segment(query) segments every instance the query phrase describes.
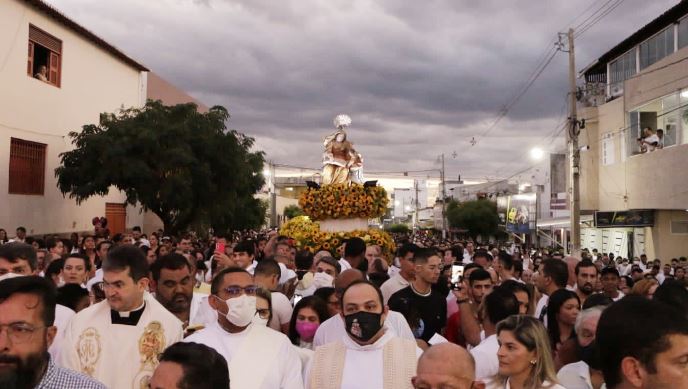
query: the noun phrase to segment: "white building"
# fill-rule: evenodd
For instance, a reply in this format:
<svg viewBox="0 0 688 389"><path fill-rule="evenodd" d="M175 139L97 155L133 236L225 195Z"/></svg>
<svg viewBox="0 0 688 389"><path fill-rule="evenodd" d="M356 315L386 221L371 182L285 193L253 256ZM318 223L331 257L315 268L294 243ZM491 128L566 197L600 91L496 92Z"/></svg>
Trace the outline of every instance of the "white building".
<svg viewBox="0 0 688 389"><path fill-rule="evenodd" d="M55 169L59 163L59 155L73 147L67 133L80 130L84 124L98 123L100 114L124 108L144 106L148 93L148 69L41 0L2 0L0 4L0 52L3 58L0 66L0 155L3 159L0 170L0 227L8 230L11 236L16 226L25 226L28 234L63 233L78 231L92 231L91 219L96 216L107 216L112 233L143 224L144 216L138 208L124 205L125 195L114 189L105 197L92 198L77 206L73 199L65 198L56 187ZM160 86L160 97L171 96L170 90ZM44 67L45 75L39 75Z"/></svg>

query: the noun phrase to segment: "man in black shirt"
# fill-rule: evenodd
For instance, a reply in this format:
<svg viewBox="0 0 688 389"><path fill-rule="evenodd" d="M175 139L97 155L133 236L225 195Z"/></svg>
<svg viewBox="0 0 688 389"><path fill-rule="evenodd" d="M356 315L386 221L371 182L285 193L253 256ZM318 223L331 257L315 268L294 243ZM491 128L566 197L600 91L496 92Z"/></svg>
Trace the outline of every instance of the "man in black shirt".
<svg viewBox="0 0 688 389"><path fill-rule="evenodd" d="M446 303L446 297L433 290L432 285L437 283L441 270L442 259L436 251L431 249L420 249L414 254L415 278L408 287L400 290L391 296L388 303L389 309L400 312L404 314L416 337L427 342L436 334L440 334L446 323L447 308Z"/></svg>

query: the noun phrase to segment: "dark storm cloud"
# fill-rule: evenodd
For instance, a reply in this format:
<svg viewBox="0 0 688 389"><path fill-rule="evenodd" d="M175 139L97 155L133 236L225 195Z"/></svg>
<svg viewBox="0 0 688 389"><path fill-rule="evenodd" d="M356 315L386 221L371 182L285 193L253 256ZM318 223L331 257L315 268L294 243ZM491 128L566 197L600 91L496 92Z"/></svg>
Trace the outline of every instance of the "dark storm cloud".
<svg viewBox="0 0 688 389"><path fill-rule="evenodd" d="M280 163L316 167L319 163L322 137L331 131L331 120L337 113L348 113L355 121L349 136L364 155L367 170L411 170L436 167L436 155L445 152L450 175L504 176L528 166L527 149L536 145L551 149L561 148L562 142L549 142L565 115L568 63L565 53L559 53L532 88L487 137L478 137L478 146L470 147L470 139L484 132L493 122L498 111L517 92L558 33L591 4L592 0L436 0L414 1L388 0L234 0L51 0L62 11L208 105L225 105L232 115L229 125L256 138L258 147L266 151L268 158ZM678 1L674 0L628 0L577 41L577 64L578 70Z"/></svg>

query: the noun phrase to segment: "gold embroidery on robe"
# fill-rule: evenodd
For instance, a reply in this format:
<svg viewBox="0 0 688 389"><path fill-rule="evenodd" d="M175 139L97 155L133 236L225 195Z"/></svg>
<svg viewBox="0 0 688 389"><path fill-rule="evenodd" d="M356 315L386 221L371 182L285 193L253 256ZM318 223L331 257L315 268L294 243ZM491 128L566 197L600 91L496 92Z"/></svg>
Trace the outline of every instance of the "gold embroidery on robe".
<svg viewBox="0 0 688 389"><path fill-rule="evenodd" d="M87 327L81 334L77 343L77 351L81 367L81 371L89 376L93 376L102 350L99 333L94 327Z"/></svg>
<svg viewBox="0 0 688 389"><path fill-rule="evenodd" d="M159 362L158 357L164 350L166 344L164 330L162 324L158 321L151 321L145 328L138 342L138 348L141 359L139 373L135 376L133 386L135 388L147 389L152 375Z"/></svg>

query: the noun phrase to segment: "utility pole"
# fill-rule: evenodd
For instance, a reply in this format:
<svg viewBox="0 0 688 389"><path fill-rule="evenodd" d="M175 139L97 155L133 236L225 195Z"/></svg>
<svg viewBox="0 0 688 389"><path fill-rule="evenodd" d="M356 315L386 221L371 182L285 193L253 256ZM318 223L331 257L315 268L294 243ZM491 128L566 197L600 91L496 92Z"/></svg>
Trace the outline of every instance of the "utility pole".
<svg viewBox="0 0 688 389"><path fill-rule="evenodd" d="M570 217L571 223L571 250L570 254L575 257L580 258L581 253L580 232L580 188L579 184L580 174L580 150L578 141L578 137L580 132L578 125L577 112L577 102L576 97L577 93L576 82L575 55L574 44L574 31L571 27L568 31L568 43L569 65L570 109L568 139L568 150L570 165L570 176L571 186L569 190Z"/></svg>
<svg viewBox="0 0 688 389"><path fill-rule="evenodd" d="M271 227L278 227L277 212L277 207L276 209L277 204L276 197L277 199L275 180L276 180L275 173L275 167L272 161L268 161L269 166L270 184L270 219Z"/></svg>
<svg viewBox="0 0 688 389"><path fill-rule="evenodd" d="M442 169L441 170L442 192L442 233L443 239L447 239L447 228L446 223L447 225L446 214L446 194L445 171L445 162L444 153L442 153L441 156Z"/></svg>
<svg viewBox="0 0 688 389"><path fill-rule="evenodd" d="M414 204L414 219L413 226L414 228L418 226L419 220L419 195L418 180L414 178L415 201Z"/></svg>

